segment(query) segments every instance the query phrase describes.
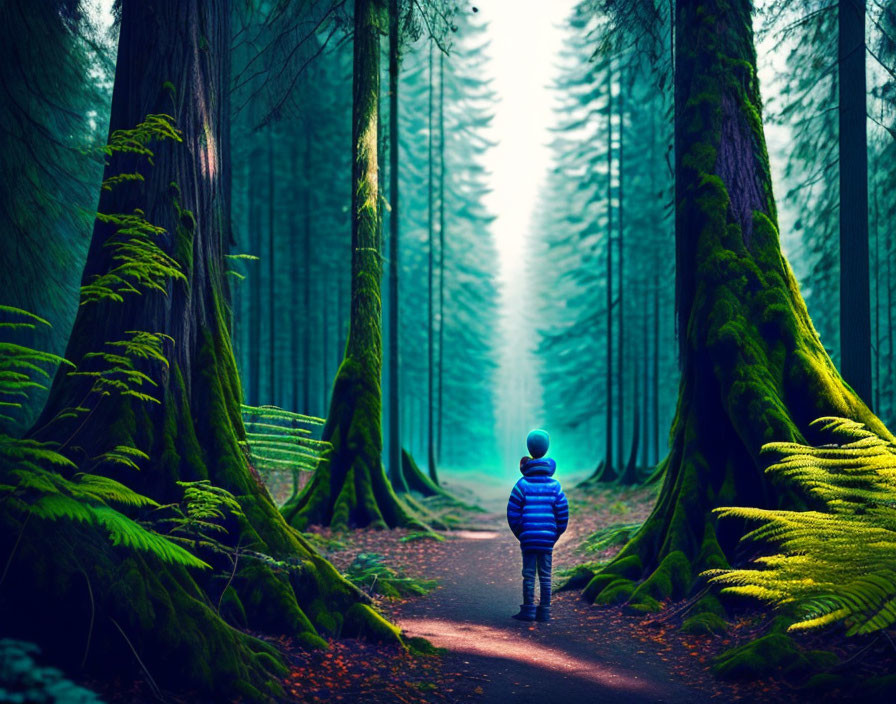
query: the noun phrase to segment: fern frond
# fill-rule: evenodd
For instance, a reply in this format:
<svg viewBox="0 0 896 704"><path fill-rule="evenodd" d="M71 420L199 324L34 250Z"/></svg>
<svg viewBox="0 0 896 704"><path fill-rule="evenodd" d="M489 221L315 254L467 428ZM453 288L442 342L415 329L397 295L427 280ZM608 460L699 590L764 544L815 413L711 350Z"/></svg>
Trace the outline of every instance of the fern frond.
<svg viewBox="0 0 896 704"><path fill-rule="evenodd" d="M896 448L855 421L827 416L810 424L831 437L832 443L817 447L788 443L770 443L762 449L779 457L766 471L791 482L822 504L823 510L789 511L727 506L714 511L721 518L732 517L760 524L742 538L774 545L781 552L756 559L752 568L706 571L704 575L724 592L744 595L775 604L798 603L802 617L791 630L809 630L843 622L849 635L868 633L891 627L896 621Z"/></svg>

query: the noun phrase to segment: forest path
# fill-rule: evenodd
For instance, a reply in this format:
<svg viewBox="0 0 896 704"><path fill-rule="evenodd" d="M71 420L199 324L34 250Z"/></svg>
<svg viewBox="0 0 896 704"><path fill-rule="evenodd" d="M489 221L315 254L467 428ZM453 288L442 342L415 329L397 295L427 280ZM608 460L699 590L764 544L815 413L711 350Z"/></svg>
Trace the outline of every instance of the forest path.
<svg viewBox="0 0 896 704"><path fill-rule="evenodd" d="M511 619L521 600L521 564L518 544L508 530L499 528L502 516L490 516L494 531L460 532L439 546L439 559L429 562L425 576L439 579L440 587L428 595L397 604L391 615L408 635L424 637L449 651L444 657L444 671L457 673L459 689L448 696L457 701L499 702L509 701L538 703L599 701L605 704L641 702L710 702L710 692L696 690L677 679L656 649L617 631L613 624L601 624L608 614L583 602L577 591L554 594L552 621L527 623Z"/></svg>

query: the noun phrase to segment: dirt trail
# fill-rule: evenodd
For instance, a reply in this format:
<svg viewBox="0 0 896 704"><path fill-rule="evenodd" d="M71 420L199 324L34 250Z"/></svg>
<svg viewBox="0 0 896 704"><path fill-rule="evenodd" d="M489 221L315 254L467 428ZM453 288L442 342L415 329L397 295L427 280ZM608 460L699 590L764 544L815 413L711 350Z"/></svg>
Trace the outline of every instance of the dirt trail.
<svg viewBox="0 0 896 704"><path fill-rule="evenodd" d="M499 528L498 517L493 517L494 532L460 533L438 547L443 558L430 564L426 576L439 579L441 586L429 595L397 605L393 615L406 634L427 637L433 644L450 650L445 656L445 670L461 673L458 690L449 694L455 701L496 702L600 702L604 704L646 702L687 702L691 704L711 701L710 693L693 689L671 674L669 665L640 642L601 627L602 611L588 607L576 593L555 594L551 623L524 623L510 618L521 601L520 548L508 531Z"/></svg>

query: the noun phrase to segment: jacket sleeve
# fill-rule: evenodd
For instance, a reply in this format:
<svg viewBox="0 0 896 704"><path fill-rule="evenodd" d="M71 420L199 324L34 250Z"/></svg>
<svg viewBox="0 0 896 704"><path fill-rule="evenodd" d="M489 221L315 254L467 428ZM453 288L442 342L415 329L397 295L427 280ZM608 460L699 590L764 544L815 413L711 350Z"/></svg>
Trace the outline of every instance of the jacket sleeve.
<svg viewBox="0 0 896 704"><path fill-rule="evenodd" d="M507 507L507 519L509 527L515 536L519 535L522 525L522 514L525 497L519 485L519 481L514 486L511 492Z"/></svg>
<svg viewBox="0 0 896 704"><path fill-rule="evenodd" d="M554 502L553 507L557 528L557 537L559 538L567 528L569 515L568 501L561 487L557 496Z"/></svg>

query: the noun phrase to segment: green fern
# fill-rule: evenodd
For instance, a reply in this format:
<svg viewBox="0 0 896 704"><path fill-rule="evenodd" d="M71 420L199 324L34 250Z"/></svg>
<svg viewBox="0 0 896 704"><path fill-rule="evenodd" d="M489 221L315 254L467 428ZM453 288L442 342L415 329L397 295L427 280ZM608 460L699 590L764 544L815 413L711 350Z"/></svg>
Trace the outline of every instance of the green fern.
<svg viewBox="0 0 896 704"><path fill-rule="evenodd" d="M207 564L188 551L151 529L126 516L113 506L140 508L157 506L156 502L107 477L77 472L71 480L38 464L50 460L59 463L59 456L67 467L72 464L69 460L31 440L0 436L0 453L6 457L19 458L16 465L8 465L0 484L0 501L11 511L21 515L47 521L65 520L99 526L104 529L113 544L152 553L166 562L207 569Z"/></svg>
<svg viewBox="0 0 896 704"><path fill-rule="evenodd" d="M243 444L248 451L251 463L261 472L308 471L315 469L322 453L331 445L311 437L312 427L323 425L323 419L291 412L274 406L255 407L243 405L241 409L246 430L246 440Z"/></svg>
<svg viewBox="0 0 896 704"><path fill-rule="evenodd" d="M602 552L609 548L625 544L641 527L642 523L631 523L627 524L615 524L599 529L588 536L583 542L582 546L586 552L590 553L597 552Z"/></svg>
<svg viewBox="0 0 896 704"><path fill-rule="evenodd" d="M241 506L233 495L225 489L212 485L208 479L190 482L176 482L185 491L182 502L158 507L161 515L155 518L153 523L157 528L166 530L166 536L171 540L185 544L193 548L202 548L213 552L230 554L231 550L216 537L228 533L223 523L230 518L244 518Z"/></svg>
<svg viewBox="0 0 896 704"><path fill-rule="evenodd" d="M35 389L46 389L46 383L52 378L52 374L59 365L75 366L60 356L10 342L0 340L0 432L8 432L22 419L12 414L23 409L31 391ZM51 326L46 320L27 311L10 306L0 305L0 313L10 317L10 320L0 321L0 331L14 331L24 329L33 329L38 325Z"/></svg>
<svg viewBox="0 0 896 704"><path fill-rule="evenodd" d="M162 333L152 333L144 331L126 331L130 338L106 343L106 347L115 351L89 352L83 356L82 361L74 371L68 372L69 376L81 376L94 380L89 392L100 397L113 395L128 396L144 402L160 403L157 398L141 390L145 386L157 387L157 383L146 373L136 368L139 360L149 360L158 362L167 367L169 363L163 352L163 346L166 341L174 342L171 337Z"/></svg>
<svg viewBox="0 0 896 704"><path fill-rule="evenodd" d="M344 577L371 595L375 594L388 598L396 598L415 595L423 595L433 590L437 585L437 580L430 580L408 577L387 566L382 555L374 553L359 553L348 567Z"/></svg>
<svg viewBox="0 0 896 704"><path fill-rule="evenodd" d="M811 424L837 443L816 447L790 443L769 443L762 452L776 453L779 459L765 471L793 481L820 504L820 510L790 511L735 507L716 509L717 515L759 522L759 526L747 534L743 540L774 544L780 553L755 559L753 568L713 570L704 573L710 582L723 586L722 592L748 596L779 605L796 604L802 617L790 630L806 630L843 622L849 635L870 633L896 624L896 448L856 422L840 418L821 418Z"/></svg>
<svg viewBox="0 0 896 704"><path fill-rule="evenodd" d="M167 285L170 280L187 280L179 263L159 246L158 239L166 232L164 228L154 225L146 220L144 211L137 209L130 213L96 213L98 221L115 229L102 245L110 251L111 266L107 272L93 276L90 281L81 287L81 305L104 301L123 302L125 294L139 294L143 290L155 290L167 296ZM151 166L154 154L149 146L153 141L170 140L182 142L181 132L176 129L170 116L162 114L152 114L134 128L113 132L105 149L106 154L126 153L144 157ZM145 178L139 172L114 174L103 180L102 188L110 191L123 183L141 181Z"/></svg>

